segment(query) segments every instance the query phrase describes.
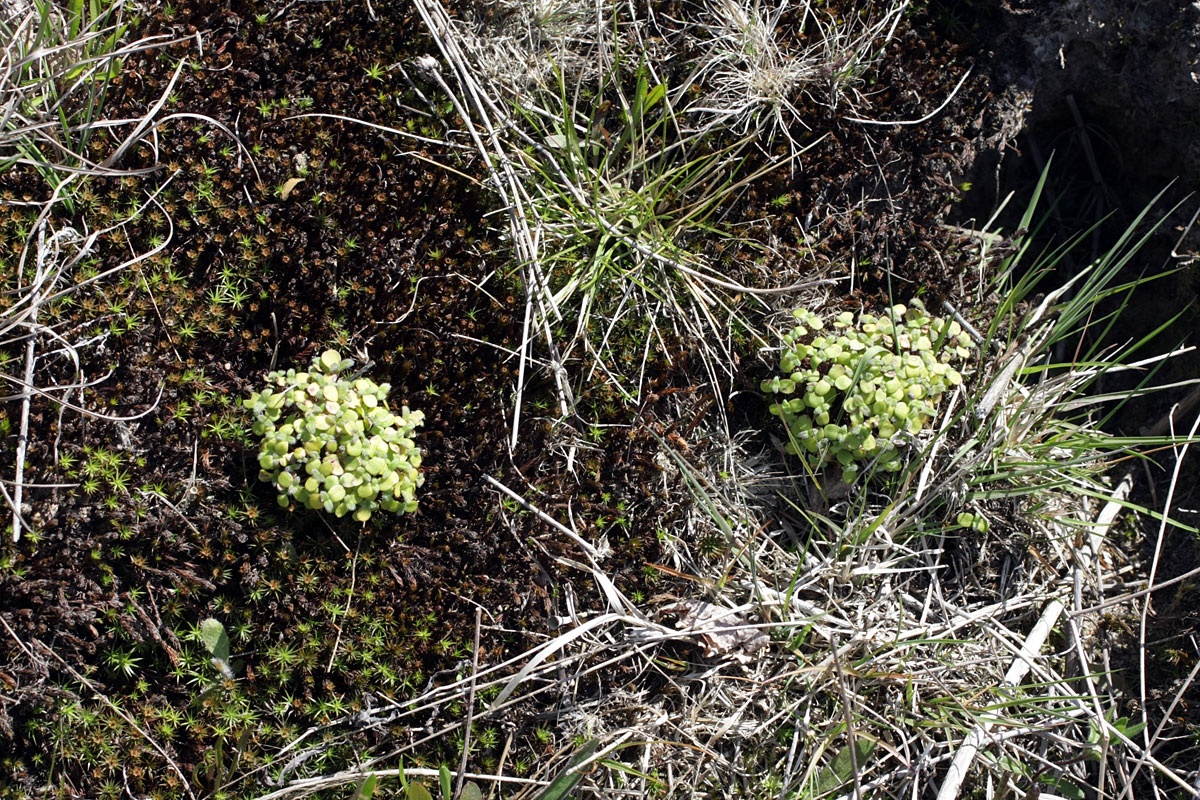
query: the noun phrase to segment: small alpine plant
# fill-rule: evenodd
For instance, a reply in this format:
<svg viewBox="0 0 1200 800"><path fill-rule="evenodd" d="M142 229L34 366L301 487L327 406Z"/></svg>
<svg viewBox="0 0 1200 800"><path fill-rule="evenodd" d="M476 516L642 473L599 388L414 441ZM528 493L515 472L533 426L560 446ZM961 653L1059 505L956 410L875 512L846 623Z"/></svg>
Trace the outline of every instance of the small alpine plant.
<svg viewBox="0 0 1200 800"><path fill-rule="evenodd" d="M377 509L400 514L417 510L416 489L422 485L421 452L412 439L415 428L423 423L423 413L404 407L395 415L386 407L390 385L365 378L353 379L342 374L355 363L328 349L315 360L309 372L275 371L267 376L268 386L243 401L254 417L253 431L263 438L259 453L260 479L276 486L278 503L283 508L305 507L323 510L340 518L348 514L365 523Z"/></svg>
<svg viewBox="0 0 1200 800"><path fill-rule="evenodd" d="M854 482L863 464L874 463L887 473L901 470L902 462L898 445L905 435L918 434L935 415L943 392L962 383L962 375L952 366L969 356L973 342L956 321L931 317L918 299L906 305L893 305L884 315L841 313L828 329L821 317L805 308L793 311L798 326L784 336L779 366L783 374L764 381L761 390L782 396L769 410L782 418L789 432L788 452L802 456L812 472L834 462L841 467L844 482Z"/></svg>

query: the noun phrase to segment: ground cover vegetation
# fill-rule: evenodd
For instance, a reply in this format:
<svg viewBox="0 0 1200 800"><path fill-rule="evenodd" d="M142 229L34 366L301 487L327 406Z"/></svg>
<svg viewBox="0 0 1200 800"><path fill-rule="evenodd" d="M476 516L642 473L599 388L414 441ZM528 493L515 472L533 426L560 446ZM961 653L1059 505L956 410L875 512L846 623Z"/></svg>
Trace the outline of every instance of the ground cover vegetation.
<svg viewBox="0 0 1200 800"><path fill-rule="evenodd" d="M878 797L1195 796L1197 653L1186 644L1189 573L1160 589L1170 552L1195 552L1194 498L1180 480L1196 425L1170 410L1189 382L1172 371L1180 320L1128 321L1141 290L1181 278L1186 252L1160 269L1148 256L1157 234L1191 212L1166 198L1124 220L1091 259L1077 255L1094 231L1048 234L1056 175L1053 163L986 223L956 224L973 148L1005 130L957 6L901 2L580 4L570 0L276 4L71 2L4 6L0 91L0 448L11 524L0 553L0 797ZM1178 629L1155 627L1149 599Z"/></svg>
<svg viewBox="0 0 1200 800"><path fill-rule="evenodd" d="M930 317L919 299L907 306L896 304L880 316L842 312L827 335L823 318L803 308L792 312L800 324L784 335L779 368L784 374L763 382L762 391L785 395L770 411L782 418L787 428L789 453L816 456L808 462L813 470L835 462L841 467L843 482L852 483L860 471L859 463L879 461L884 471L900 471L903 458L894 442L898 434L917 435L936 415L945 390L962 384L962 376L949 362L969 357L972 341L957 322Z"/></svg>
<svg viewBox="0 0 1200 800"><path fill-rule="evenodd" d="M416 490L422 483L420 450L411 438L424 416L405 407L397 416L388 409L387 398L390 386L364 378L343 377L338 374L353 366L353 359L343 359L337 351L327 349L315 360L309 372L277 371L267 376L270 385L243 401L254 417L253 433L263 438L259 450L260 480L272 483L278 491L277 500L281 507L294 510L295 503L342 517L350 511L359 522L366 522L375 510L404 513L417 510Z"/></svg>

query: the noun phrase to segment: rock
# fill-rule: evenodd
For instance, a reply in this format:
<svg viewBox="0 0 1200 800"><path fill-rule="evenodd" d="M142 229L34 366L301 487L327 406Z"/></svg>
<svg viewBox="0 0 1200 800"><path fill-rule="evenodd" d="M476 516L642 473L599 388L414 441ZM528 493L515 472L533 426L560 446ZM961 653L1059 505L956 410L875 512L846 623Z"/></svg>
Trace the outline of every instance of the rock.
<svg viewBox="0 0 1200 800"><path fill-rule="evenodd" d="M1151 182L1156 189L1175 177L1193 181L1200 176L1200 138L1194 129L1200 114L1200 3L1187 0L1158 0L1152 3L1131 3L1126 0L1061 0L1032 4L1026 9L1012 8L1019 3L1006 4L1006 35L1024 50L1023 58L1006 59L1011 85L1032 88L1033 102L1027 121L1031 129L1048 131L1088 127L1100 171ZM1068 97L1073 99L1079 114L1072 111ZM1048 139L1042 146L1048 150L1053 145Z"/></svg>

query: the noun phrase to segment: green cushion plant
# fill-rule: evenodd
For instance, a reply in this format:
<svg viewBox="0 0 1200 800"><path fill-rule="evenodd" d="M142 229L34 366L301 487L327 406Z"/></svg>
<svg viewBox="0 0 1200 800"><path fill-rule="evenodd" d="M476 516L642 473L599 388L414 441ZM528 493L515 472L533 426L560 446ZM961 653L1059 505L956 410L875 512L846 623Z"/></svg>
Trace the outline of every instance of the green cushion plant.
<svg viewBox="0 0 1200 800"><path fill-rule="evenodd" d="M390 386L364 378L352 379L341 374L354 364L332 349L319 355L309 372L277 371L268 374L268 387L243 401L254 417L253 431L263 437L259 454L260 478L276 486L279 505L288 509L296 504L341 516L351 513L356 520L365 521L378 509L399 514L417 509L415 491L423 482L420 451L412 439L415 428L423 422L423 413L403 407L399 415L389 412L386 401Z"/></svg>
<svg viewBox="0 0 1200 800"><path fill-rule="evenodd" d="M901 470L902 462L897 443L904 434L917 434L936 414L938 404L945 390L962 382L961 374L951 365L969 356L973 342L956 321L931 317L918 299L906 305L894 305L883 315L841 313L828 329L822 317L803 308L792 312L799 324L784 336L780 364L782 374L763 381L762 390L784 396L769 409L784 420L789 432L788 452L802 456L812 471L834 463L840 465L845 482L855 481L861 465L873 463L889 473Z"/></svg>

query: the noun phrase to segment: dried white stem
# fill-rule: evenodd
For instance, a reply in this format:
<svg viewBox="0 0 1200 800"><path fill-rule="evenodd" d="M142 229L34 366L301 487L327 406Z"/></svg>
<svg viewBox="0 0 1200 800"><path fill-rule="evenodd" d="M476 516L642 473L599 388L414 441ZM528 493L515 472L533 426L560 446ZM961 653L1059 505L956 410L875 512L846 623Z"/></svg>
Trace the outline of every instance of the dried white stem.
<svg viewBox="0 0 1200 800"><path fill-rule="evenodd" d="M1005 676L1000 688L1018 686L1031 668L1046 639L1058 620L1066 605L1060 600L1055 598L1047 605L1038 621L1022 645L1018 654ZM989 733L996 721L989 718L978 723L966 736L950 766L946 777L937 796L937 800L955 800L966 776L980 748L987 742Z"/></svg>

